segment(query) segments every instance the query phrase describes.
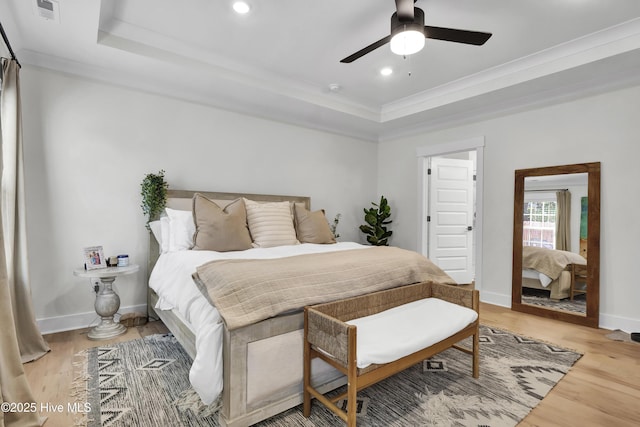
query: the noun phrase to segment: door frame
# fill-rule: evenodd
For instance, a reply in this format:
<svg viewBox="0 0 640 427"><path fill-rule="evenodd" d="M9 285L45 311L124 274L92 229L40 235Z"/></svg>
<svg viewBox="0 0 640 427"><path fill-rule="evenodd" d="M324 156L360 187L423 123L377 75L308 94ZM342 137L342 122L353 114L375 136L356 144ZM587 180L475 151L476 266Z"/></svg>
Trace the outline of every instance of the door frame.
<svg viewBox="0 0 640 427"><path fill-rule="evenodd" d="M426 166L430 157L441 156L454 153L472 151L476 150L476 225L474 237L476 240L474 256L475 270L475 289L482 290L482 285L483 209L483 180L484 167L483 152L485 144L485 136L480 136L467 139L425 146L416 148L416 152L418 164L418 219L417 248L423 253L424 244L426 229L424 225L427 212L427 201L425 197L426 183Z"/></svg>

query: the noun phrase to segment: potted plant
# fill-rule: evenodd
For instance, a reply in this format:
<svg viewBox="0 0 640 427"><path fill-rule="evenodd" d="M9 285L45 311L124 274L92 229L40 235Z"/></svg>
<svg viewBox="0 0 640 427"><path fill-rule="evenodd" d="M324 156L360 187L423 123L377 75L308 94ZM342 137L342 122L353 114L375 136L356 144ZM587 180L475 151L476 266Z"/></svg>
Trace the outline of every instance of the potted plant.
<svg viewBox="0 0 640 427"><path fill-rule="evenodd" d="M365 217L364 217L366 224L360 225L360 230L367 235L367 240L371 245L380 246L388 246L388 238L392 235L392 231L388 230L386 226L393 222L387 219L391 216L391 210L385 197L381 195L380 203L378 204L372 202L373 207L368 209L364 209Z"/></svg>
<svg viewBox="0 0 640 427"><path fill-rule="evenodd" d="M145 216L147 216L146 228L149 229L149 222L157 218L165 207L166 203L168 184L164 179L165 170L161 170L156 174L150 173L145 176L141 184L141 190L142 202L141 207Z"/></svg>

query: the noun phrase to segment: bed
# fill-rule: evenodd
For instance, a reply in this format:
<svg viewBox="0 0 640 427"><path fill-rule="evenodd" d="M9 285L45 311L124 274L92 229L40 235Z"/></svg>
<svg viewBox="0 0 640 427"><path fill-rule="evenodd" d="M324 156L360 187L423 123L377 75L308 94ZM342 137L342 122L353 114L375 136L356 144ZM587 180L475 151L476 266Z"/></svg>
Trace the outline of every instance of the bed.
<svg viewBox="0 0 640 427"><path fill-rule="evenodd" d="M549 290L551 299L557 300L574 297L572 290L576 288L578 282L584 282L587 262L582 256L571 252L528 246L523 246L523 272L522 287L527 288Z"/></svg>
<svg viewBox="0 0 640 427"><path fill-rule="evenodd" d="M302 402L303 330L303 306L312 301L321 302L429 280L441 283L456 284L453 280L424 257L415 253L411 255L420 258L418 272L408 263L399 268L403 273L389 281L386 277L373 287L351 292L352 286L334 288L324 300L298 299L294 293L275 302L287 302L275 312L258 309L245 310L242 315L234 317L229 313L237 309L221 303L226 296L216 295L216 285L208 290L203 278L211 282L224 267L247 269L246 258L254 265L295 261L301 264L303 259L362 257L377 249L351 242L315 243L316 234L303 238L308 243L227 251L193 250L176 250L187 241L192 230L176 228L181 232L168 236L156 227L150 238L148 308L150 317L161 319L193 359L189 380L205 404L218 401L220 405L220 424L228 426L247 426L286 410ZM318 220L318 211L310 213L310 198L302 197L169 190L166 215L158 221L184 220L196 210L195 203L203 197L225 209L240 198L267 204L288 203L295 212L295 223L302 229L297 212L302 211ZM324 392L334 389L345 383L344 375L318 359L312 380L318 390ZM261 295L239 298L260 301ZM258 318L247 318L247 311L252 317L255 311L260 313ZM258 308L272 305L259 302ZM281 269L287 272L294 268L289 266ZM196 213L191 216L199 224ZM230 281L226 275L218 279ZM257 276L270 276L263 272ZM374 276L383 277L378 271ZM320 217L326 223L323 212Z"/></svg>

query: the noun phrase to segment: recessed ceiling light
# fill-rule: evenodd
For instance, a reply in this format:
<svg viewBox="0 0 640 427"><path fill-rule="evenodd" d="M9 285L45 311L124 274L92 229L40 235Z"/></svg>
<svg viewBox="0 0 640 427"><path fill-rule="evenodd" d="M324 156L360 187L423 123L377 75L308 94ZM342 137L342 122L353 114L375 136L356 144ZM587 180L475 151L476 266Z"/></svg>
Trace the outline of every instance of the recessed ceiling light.
<svg viewBox="0 0 640 427"><path fill-rule="evenodd" d="M233 3L233 8L237 13L241 14L245 14L249 12L250 8L249 4L243 1L237 1Z"/></svg>
<svg viewBox="0 0 640 427"><path fill-rule="evenodd" d="M392 74L393 72L392 68L388 67L387 67L380 69L380 74L384 76L388 76Z"/></svg>

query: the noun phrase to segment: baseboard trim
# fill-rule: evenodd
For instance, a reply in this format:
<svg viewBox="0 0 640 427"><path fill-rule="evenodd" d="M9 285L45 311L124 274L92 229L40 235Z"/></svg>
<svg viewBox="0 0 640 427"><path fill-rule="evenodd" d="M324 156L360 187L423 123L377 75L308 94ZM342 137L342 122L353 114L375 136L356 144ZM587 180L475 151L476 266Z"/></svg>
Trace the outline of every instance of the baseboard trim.
<svg viewBox="0 0 640 427"><path fill-rule="evenodd" d="M499 293L484 291L480 290L480 301L486 303L503 307L510 308L511 306L511 295L509 294L507 295Z"/></svg>
<svg viewBox="0 0 640 427"><path fill-rule="evenodd" d="M42 334L46 334L81 329L96 325L99 319L98 315L93 311L91 312L80 313L69 315L37 319L37 324ZM603 329L614 330L618 329L627 332L640 331L640 319L635 319L601 313L599 320L599 327ZM511 305L511 296L498 293L484 291L480 293L480 300L485 303L509 308ZM121 307L116 317L126 313L136 312L147 313L147 308L146 304L140 304L140 305Z"/></svg>
<svg viewBox="0 0 640 427"><path fill-rule="evenodd" d="M79 313L68 315L37 319L36 320L39 329L42 334L47 334L67 331L81 329L97 325L99 322L99 317L94 310L90 312ZM133 312L147 313L147 304L141 304L139 305L121 307L116 316L116 320L121 315Z"/></svg>
<svg viewBox="0 0 640 427"><path fill-rule="evenodd" d="M599 327L604 329L613 330L618 329L627 332L633 332L640 331L640 319L635 319L619 316L602 313L600 313L599 320Z"/></svg>

